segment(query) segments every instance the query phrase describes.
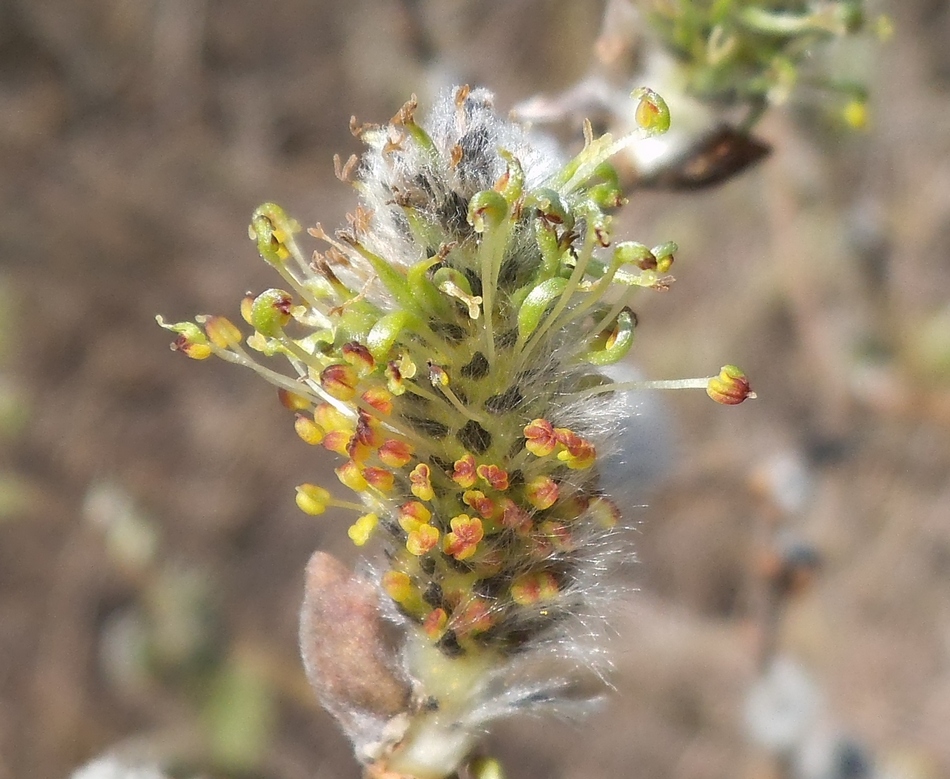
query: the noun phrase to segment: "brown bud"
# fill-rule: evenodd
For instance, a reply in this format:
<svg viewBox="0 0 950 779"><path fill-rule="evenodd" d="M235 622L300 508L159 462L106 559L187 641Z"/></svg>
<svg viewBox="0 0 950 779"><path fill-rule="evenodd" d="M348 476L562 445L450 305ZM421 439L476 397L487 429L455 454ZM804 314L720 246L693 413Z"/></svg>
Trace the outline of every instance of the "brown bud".
<svg viewBox="0 0 950 779"><path fill-rule="evenodd" d="M324 708L336 718L355 744L358 752L381 740L385 724L394 716L406 709L409 698L409 686L395 668L395 654L385 639L379 607L379 595L372 585L356 576L331 555L318 551L313 554L307 566L304 597L300 621L300 646L306 674Z"/></svg>

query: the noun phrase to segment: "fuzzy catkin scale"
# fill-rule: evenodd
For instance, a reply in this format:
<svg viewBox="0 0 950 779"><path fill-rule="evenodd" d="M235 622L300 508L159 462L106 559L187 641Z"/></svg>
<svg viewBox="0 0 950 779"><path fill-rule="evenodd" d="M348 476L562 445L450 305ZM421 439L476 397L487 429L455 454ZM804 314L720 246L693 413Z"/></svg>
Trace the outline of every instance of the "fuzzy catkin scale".
<svg viewBox="0 0 950 779"><path fill-rule="evenodd" d="M314 516L330 507L363 510L348 532L358 547L374 538L385 557L365 579L357 579L326 555L315 554L309 568L300 635L306 668L323 703L348 732L371 775L439 779L459 769L487 721L533 706L589 697L580 680L600 673L598 637L609 590L603 576L626 549L615 530L621 511L601 487L600 472L619 405L601 368L619 360L631 346L636 319L626 301L636 287L666 288L673 247L612 242L609 209L623 202L607 159L620 147L611 137L589 138L582 153L565 162L551 145L496 115L489 92L461 88L443 97L424 124L417 123L412 100L385 126L355 128L368 146L353 180L361 200L347 227L330 236L319 225L309 231L330 247L308 261L296 244L297 224L271 203L255 212L250 235L287 285L244 300L242 315L255 331L245 342L253 352L288 359L293 375L280 374L250 354L236 325L219 316L167 326L179 335L174 347L199 360L212 354L249 367L278 385L301 438L343 457L336 476L359 500L342 500L313 483L298 486L297 505ZM395 652L380 638L379 613L386 613L403 628L402 648Z"/></svg>

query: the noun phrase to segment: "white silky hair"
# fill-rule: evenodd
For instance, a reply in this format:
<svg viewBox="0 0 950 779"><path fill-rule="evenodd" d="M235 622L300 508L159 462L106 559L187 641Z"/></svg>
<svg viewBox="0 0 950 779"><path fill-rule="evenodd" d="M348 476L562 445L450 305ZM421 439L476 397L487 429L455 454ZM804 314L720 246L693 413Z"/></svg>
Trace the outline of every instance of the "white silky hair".
<svg viewBox="0 0 950 779"><path fill-rule="evenodd" d="M438 153L434 155L417 143L407 143L394 150L389 144L393 140L388 126L367 132L364 136L370 147L361 160L357 187L361 193L363 205L372 212L372 223L365 237L367 248L393 263L407 267L423 259L422 252L440 248L420 246L408 229L403 207L393 201L393 191L416 197L415 207L442 229L446 241L453 237L453 225L463 229L467 211L453 214L453 207L466 208L470 198L480 191L490 189L505 172L508 164L498 150L507 151L519 161L524 170L526 188L535 188L552 179L564 162L564 155L553 139L530 132L522 125L498 116L495 112L493 95L485 89L474 89L459 104L456 100L457 88L442 93L421 125L431 138ZM462 158L454 168L451 163L452 152L457 146L463 150ZM510 255L518 257L519 242L516 235ZM533 243L529 234L519 240L526 248Z"/></svg>
<svg viewBox="0 0 950 779"><path fill-rule="evenodd" d="M653 489L659 486L674 461L676 446L673 420L659 391L646 389L642 390L630 390L619 393L610 410L609 447L599 452L598 465L602 489L623 507L637 506L647 502ZM643 376L639 369L628 363L618 363L601 369L602 373L617 384L642 380Z"/></svg>

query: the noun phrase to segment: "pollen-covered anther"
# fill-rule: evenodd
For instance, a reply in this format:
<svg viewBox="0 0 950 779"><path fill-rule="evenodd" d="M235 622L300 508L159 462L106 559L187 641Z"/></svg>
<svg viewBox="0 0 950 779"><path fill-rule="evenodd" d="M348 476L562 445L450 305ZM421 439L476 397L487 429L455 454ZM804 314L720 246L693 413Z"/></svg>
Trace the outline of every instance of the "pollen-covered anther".
<svg viewBox="0 0 950 779"><path fill-rule="evenodd" d="M477 517L471 517L465 513L452 518L450 522L451 530L445 537L443 545L443 551L459 560L464 560L475 554L478 544L484 536L484 531L481 519Z"/></svg>
<svg viewBox="0 0 950 779"><path fill-rule="evenodd" d="M353 420L348 416L335 407L326 403L318 405L314 411L314 418L317 423L327 431L344 431L350 434L354 433L355 429Z"/></svg>
<svg viewBox="0 0 950 779"><path fill-rule="evenodd" d="M382 587L394 602L402 604L410 600L414 594L414 590L411 579L408 574L401 571L389 570L382 577Z"/></svg>
<svg viewBox="0 0 950 779"><path fill-rule="evenodd" d="M196 320L203 325L208 338L214 345L222 349L227 349L235 345L239 345L242 340L242 333L230 320L223 316L211 315L196 317Z"/></svg>
<svg viewBox="0 0 950 779"><path fill-rule="evenodd" d="M621 513L619 507L612 501L603 497L593 497L588 504L588 510L595 523L601 527L608 529L615 527L619 522L621 518Z"/></svg>
<svg viewBox="0 0 950 779"><path fill-rule="evenodd" d="M559 591L557 581L551 573L544 571L525 574L519 577L512 583L510 592L513 601L520 606L531 606L542 602L549 601L556 597Z"/></svg>
<svg viewBox="0 0 950 779"><path fill-rule="evenodd" d="M374 451L373 448L361 443L354 434L350 439L346 447L345 454L356 463L362 467L367 463Z"/></svg>
<svg viewBox="0 0 950 779"><path fill-rule="evenodd" d="M365 376L372 372L376 367L375 360L367 347L355 341L344 344L341 349L344 360L355 368L360 376Z"/></svg>
<svg viewBox="0 0 950 779"><path fill-rule="evenodd" d="M338 400L349 401L355 397L358 378L356 371L351 365L343 364L333 364L324 369L321 373L320 378L321 387L330 395Z"/></svg>
<svg viewBox="0 0 950 779"><path fill-rule="evenodd" d="M525 496L528 503L538 510L548 509L555 504L559 495L559 489L557 483L549 477L545 476L538 476L528 481L525 485Z"/></svg>
<svg viewBox="0 0 950 779"><path fill-rule="evenodd" d="M394 475L389 471L385 469L372 466L367 466L362 469L362 475L366 482L372 487L383 492L388 492L392 490L394 485Z"/></svg>
<svg viewBox="0 0 950 779"><path fill-rule="evenodd" d="M448 616L446 612L443 608L439 607L432 610L426 617L423 622L422 628L426 635L432 640L437 640L444 634L446 626L448 622Z"/></svg>
<svg viewBox="0 0 950 779"><path fill-rule="evenodd" d="M508 489L509 485L509 477L507 472L495 464L484 464L478 466L476 470L477 475L486 482L494 489L500 491L504 491Z"/></svg>
<svg viewBox="0 0 950 779"><path fill-rule="evenodd" d="M312 516L316 516L324 513L332 499L330 493L324 488L310 483L306 483L296 487L296 505L305 513Z"/></svg>
<svg viewBox="0 0 950 779"><path fill-rule="evenodd" d="M296 416L294 425L296 434L306 443L310 445L317 445L323 442L325 436L325 432L315 421L305 414L299 413Z"/></svg>
<svg viewBox="0 0 950 779"><path fill-rule="evenodd" d="M409 532L406 543L406 548L412 555L419 556L426 554L430 551L438 544L440 533L436 527L426 524L421 524L414 530Z"/></svg>
<svg viewBox="0 0 950 779"><path fill-rule="evenodd" d="M532 524L532 519L530 513L513 501L505 497L500 504L501 510L501 524L505 527L519 533L523 533L529 530Z"/></svg>
<svg viewBox="0 0 950 779"><path fill-rule="evenodd" d="M389 361L384 372L387 382L388 391L393 395L400 396L406 392L405 380L397 361Z"/></svg>
<svg viewBox="0 0 950 779"><path fill-rule="evenodd" d="M420 463L409 473L410 488L411 492L419 499L425 501L431 501L434 497L434 492L431 482L431 470L428 465L424 463Z"/></svg>
<svg viewBox="0 0 950 779"><path fill-rule="evenodd" d="M526 440L525 447L528 451L536 456L541 457L551 454L557 446L558 440L553 426L547 420L538 418L532 421L523 430Z"/></svg>
<svg viewBox="0 0 950 779"><path fill-rule="evenodd" d="M290 391L284 388L279 388L277 392L279 402L286 408L291 411L303 411L309 409L311 405L310 401L302 395Z"/></svg>
<svg viewBox="0 0 950 779"><path fill-rule="evenodd" d="M199 360L205 360L213 354L211 347L207 342L202 334L201 340L192 338L185 334L180 334L171 345L171 350L181 352L192 359Z"/></svg>
<svg viewBox="0 0 950 779"><path fill-rule="evenodd" d="M364 402L384 416L389 416L393 411L392 393L382 387L372 387L361 394L361 398Z"/></svg>
<svg viewBox="0 0 950 779"><path fill-rule="evenodd" d="M395 439L390 439L385 441L380 447L377 454L380 460L387 466L393 468L400 468L406 465L412 459L413 453L413 449L411 445L403 441Z"/></svg>
<svg viewBox="0 0 950 779"><path fill-rule="evenodd" d="M427 524L430 520L432 516L431 512L421 503L416 501L411 501L402 505L398 511L398 520L401 527L408 533L415 531L420 525Z"/></svg>
<svg viewBox="0 0 950 779"><path fill-rule="evenodd" d="M379 422L362 409L358 410L358 416L355 434L355 438L360 443L366 446L374 449L379 447L385 439Z"/></svg>
<svg viewBox="0 0 950 779"><path fill-rule="evenodd" d="M574 470L587 468L594 464L596 460L596 450L594 446L581 438L582 443L559 453L557 458L565 463L569 468Z"/></svg>
<svg viewBox="0 0 950 779"><path fill-rule="evenodd" d="M564 522L556 520L545 520L539 524L537 529L538 533L538 538L558 551L565 552L574 551L576 547L570 529Z"/></svg>
<svg viewBox="0 0 950 779"><path fill-rule="evenodd" d="M355 523L348 528L348 535L355 545L359 547L365 545L373 533L378 524L378 515L371 513L359 517Z"/></svg>
<svg viewBox="0 0 950 779"><path fill-rule="evenodd" d="M464 489L468 489L475 485L477 478L475 456L467 454L455 462L452 478L458 485Z"/></svg>
<svg viewBox="0 0 950 779"><path fill-rule="evenodd" d="M494 620L489 603L481 598L473 597L452 615L450 626L461 637L467 636L488 630L494 624Z"/></svg>
<svg viewBox="0 0 950 779"><path fill-rule="evenodd" d="M364 426L362 435L358 424L357 430L350 439L347 446L346 453L350 458L362 466L369 460L376 448L373 442L382 440L381 434L370 430Z"/></svg>
<svg viewBox="0 0 950 779"><path fill-rule="evenodd" d="M586 468L593 464L596 458L596 449L591 443L567 428L555 428L554 433L558 443L564 447L563 451L559 452L558 459L565 463L570 469L579 469Z"/></svg>
<svg viewBox="0 0 950 779"><path fill-rule="evenodd" d="M569 450L576 450L581 444L583 439L571 430L567 428L555 428L553 431L557 442Z"/></svg>
<svg viewBox="0 0 950 779"><path fill-rule="evenodd" d="M349 456L350 452L353 435L350 431L342 430L334 430L326 433L321 444L328 450L344 456Z"/></svg>
<svg viewBox="0 0 950 779"><path fill-rule="evenodd" d="M709 379L706 390L709 397L716 402L725 405L737 405L747 399L755 398L756 394L752 391L747 377L737 366L727 365L722 367L718 375Z"/></svg>
<svg viewBox="0 0 950 779"><path fill-rule="evenodd" d="M492 517L495 512L496 504L482 492L477 490L468 490L463 493L462 502L479 513L482 517L487 519Z"/></svg>
<svg viewBox="0 0 950 779"><path fill-rule="evenodd" d="M341 483L355 492L362 492L368 488L368 482L364 477L360 467L356 462L350 460L334 470Z"/></svg>

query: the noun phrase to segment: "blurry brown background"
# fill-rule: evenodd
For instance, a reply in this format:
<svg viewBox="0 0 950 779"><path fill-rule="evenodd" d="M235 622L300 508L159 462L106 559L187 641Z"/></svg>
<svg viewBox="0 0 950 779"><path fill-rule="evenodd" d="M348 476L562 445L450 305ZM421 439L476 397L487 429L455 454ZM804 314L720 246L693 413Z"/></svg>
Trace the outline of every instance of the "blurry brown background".
<svg viewBox="0 0 950 779"><path fill-rule="evenodd" d="M408 94L454 78L494 88L500 108L577 80L588 67L602 4L564 0L421 1L428 20L422 39L395 3L366 0L2 0L0 15L0 779L58 777L112 746L175 758L207 776L337 779L359 775L346 743L310 698L296 657L295 624L304 561L317 545L353 559L340 517L306 518L293 506L293 484L319 479L331 459L299 442L270 388L231 365L192 362L170 352L153 315L179 319L203 312L236 313L241 294L275 281L244 234L250 211L272 199L305 222L340 223L354 193L332 177L331 154L359 152L347 122L390 117ZM498 725L490 743L513 777L769 777L769 762L743 741L742 700L754 680L756 576L765 538L782 530L812 543L825 561L815 586L793 602L779 629L781 647L806 666L827 697L829 721L908 776L950 776L950 46L950 7L940 0L903 0L892 8L896 37L869 57L873 123L865 134L814 132L785 113L771 114L760 131L778 150L764 166L702 196L634 195L617 233L649 243L677 240L676 284L668 295L643 295L636 360L649 377L702 375L734 360L752 376L760 399L733 409L715 407L698 394L662 396L678 451L649 507L635 512L640 560L625 576L639 589L616 621L617 692L605 711L576 726L531 721ZM434 54L438 63L423 68L419 53ZM792 509L775 504L792 491Z"/></svg>

